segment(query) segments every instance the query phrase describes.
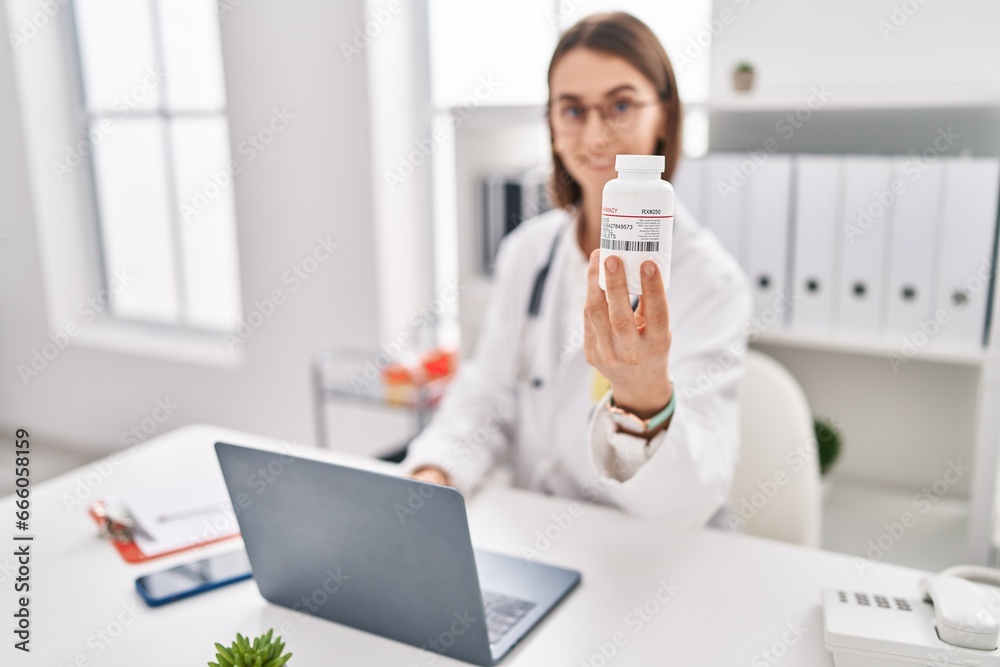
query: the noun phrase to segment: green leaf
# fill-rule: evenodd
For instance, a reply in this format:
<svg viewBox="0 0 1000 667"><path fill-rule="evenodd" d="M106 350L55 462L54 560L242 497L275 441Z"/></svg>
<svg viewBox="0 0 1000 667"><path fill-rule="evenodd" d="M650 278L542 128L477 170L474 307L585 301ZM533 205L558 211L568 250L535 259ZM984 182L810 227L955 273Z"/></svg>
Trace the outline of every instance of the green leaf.
<svg viewBox="0 0 1000 667"><path fill-rule="evenodd" d="M819 464L821 475L825 476L833 466L840 456L842 447L842 436L840 430L832 420L827 418L815 418L813 423L815 436L817 443Z"/></svg>
<svg viewBox="0 0 1000 667"><path fill-rule="evenodd" d="M285 664L292 655L290 653L282 657L277 657L265 664L264 667L279 667Z"/></svg>
<svg viewBox="0 0 1000 667"><path fill-rule="evenodd" d="M232 652L230 650L218 643L216 643L215 646L219 654L220 660L227 660L231 664L234 659Z"/></svg>

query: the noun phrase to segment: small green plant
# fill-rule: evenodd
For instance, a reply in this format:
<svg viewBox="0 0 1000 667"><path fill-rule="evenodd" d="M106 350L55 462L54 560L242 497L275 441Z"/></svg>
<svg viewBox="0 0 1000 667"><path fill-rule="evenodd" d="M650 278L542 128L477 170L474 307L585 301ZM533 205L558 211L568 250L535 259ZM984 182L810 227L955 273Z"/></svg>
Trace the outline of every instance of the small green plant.
<svg viewBox="0 0 1000 667"><path fill-rule="evenodd" d="M753 72L754 68L752 64L748 61L741 61L734 68L736 72Z"/></svg>
<svg viewBox="0 0 1000 667"><path fill-rule="evenodd" d="M814 419L814 429L818 450L818 456L821 476L825 476L840 456L842 445L842 439L839 430L831 420L823 418Z"/></svg>
<svg viewBox="0 0 1000 667"><path fill-rule="evenodd" d="M278 667L285 664L293 654L281 655L284 645L280 637L276 637L272 643L273 628L268 630L266 634L254 639L251 645L248 639L238 633L237 638L232 644L232 648L227 648L218 643L214 644L217 650L216 662L209 662L208 667Z"/></svg>

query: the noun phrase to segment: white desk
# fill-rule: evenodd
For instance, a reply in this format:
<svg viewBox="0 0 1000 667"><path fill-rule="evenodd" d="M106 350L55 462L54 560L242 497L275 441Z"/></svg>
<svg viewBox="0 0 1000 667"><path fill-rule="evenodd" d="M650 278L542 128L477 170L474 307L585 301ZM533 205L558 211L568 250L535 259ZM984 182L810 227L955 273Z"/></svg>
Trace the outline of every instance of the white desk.
<svg viewBox="0 0 1000 667"><path fill-rule="evenodd" d="M860 573L851 557L707 529L674 535L605 507L587 506L542 555L542 560L582 571L582 584L510 655L503 665L742 665L774 665L761 651L775 649L771 657L784 667L833 665L824 647L818 591L826 586L914 595L920 571L878 563ZM251 580L159 608L145 608L133 587L136 576L237 547L239 540L140 565L126 564L109 544L99 539L83 503L68 511L64 502L99 479L93 464L32 488L32 654L13 650L13 548L0 547L0 613L3 619L2 665L134 667L138 665L197 666L214 659L214 641L228 645L238 632L254 637L272 627L282 634L294 655L291 665L376 665L380 667L466 664L266 603ZM168 433L127 452L89 498L107 498L216 470L222 483L212 445L216 440L272 448L283 446L277 441L216 427L190 426ZM505 488L488 488L468 503L474 545L515 555L536 542L536 531L556 530L553 515L567 512L571 501ZM370 467L392 467L383 463L300 446L308 456ZM12 545L14 497L0 500L6 544ZM672 581L681 588L666 605L654 602L660 581ZM620 632L614 660L602 661L599 644L608 648ZM649 614L643 619L632 610L648 604Z"/></svg>

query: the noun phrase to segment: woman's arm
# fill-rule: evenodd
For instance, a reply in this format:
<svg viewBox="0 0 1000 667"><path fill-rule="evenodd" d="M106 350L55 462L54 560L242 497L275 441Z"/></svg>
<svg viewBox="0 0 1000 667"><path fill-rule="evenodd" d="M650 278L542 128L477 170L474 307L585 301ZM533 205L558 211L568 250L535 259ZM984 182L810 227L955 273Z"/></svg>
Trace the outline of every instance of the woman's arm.
<svg viewBox="0 0 1000 667"><path fill-rule="evenodd" d="M683 354L669 355L669 366L646 362L659 377L653 381L642 374L638 382L622 378L628 374L628 363L609 369L625 388L625 400L635 401L644 418L661 409L675 392L675 410L667 428L649 440L619 432L608 413L608 401L612 393L620 406L618 386L611 377L612 389L592 414L588 432L594 479L584 481L605 500L636 516L658 517L675 526L703 525L728 498L738 448L739 428L738 396L752 305L749 288L743 275L733 271L724 282L705 281L706 293L685 316L684 327L689 337ZM649 313L663 320L657 301L662 291L662 282L649 290L643 285L646 316L633 345L641 345L643 335L653 335ZM648 350L628 353L640 365L645 354L659 355L663 340L651 342ZM659 380L673 377L673 385L660 396ZM595 361L607 367L607 357L594 352ZM654 388L643 396L642 383ZM607 348L617 343L607 340L602 345ZM608 301L615 297L609 286Z"/></svg>
<svg viewBox="0 0 1000 667"><path fill-rule="evenodd" d="M427 481L451 484L468 496L496 464L506 459L512 436L516 414L515 379L514 373L517 336L511 334L511 329L521 322L527 304L520 302L510 237L500 244L495 266L495 280L490 302L473 357L460 365L457 375L450 383L439 407L429 425L410 444L406 458L400 464L406 473Z"/></svg>

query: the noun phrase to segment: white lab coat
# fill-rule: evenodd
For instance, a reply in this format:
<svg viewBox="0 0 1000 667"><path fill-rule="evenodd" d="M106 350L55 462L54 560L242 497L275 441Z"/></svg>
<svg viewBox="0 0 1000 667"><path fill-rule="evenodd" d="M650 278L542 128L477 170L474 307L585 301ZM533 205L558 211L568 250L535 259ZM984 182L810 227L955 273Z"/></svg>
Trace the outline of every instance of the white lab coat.
<svg viewBox="0 0 1000 667"><path fill-rule="evenodd" d="M427 463L447 469L460 492L471 494L498 463L511 463L515 486L613 505L634 516L653 517L678 528L705 524L726 503L739 448L738 390L751 315L751 295L745 274L712 233L696 223L680 202L676 204L670 285L667 290L672 336L669 364L677 404L669 428L650 442L616 431L606 409L610 391L595 405L592 393L594 370L585 361L581 339L567 342L560 315L567 295L565 273L582 258L570 213L558 208L524 222L506 237L499 248L491 301L473 357L461 365L430 425L411 443L403 468L408 472ZM559 228L567 226L553 260L536 324L530 378L540 378L540 387L517 379L519 345L535 274L544 264Z"/></svg>

